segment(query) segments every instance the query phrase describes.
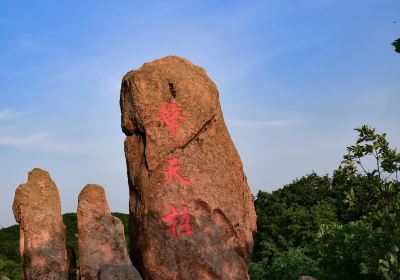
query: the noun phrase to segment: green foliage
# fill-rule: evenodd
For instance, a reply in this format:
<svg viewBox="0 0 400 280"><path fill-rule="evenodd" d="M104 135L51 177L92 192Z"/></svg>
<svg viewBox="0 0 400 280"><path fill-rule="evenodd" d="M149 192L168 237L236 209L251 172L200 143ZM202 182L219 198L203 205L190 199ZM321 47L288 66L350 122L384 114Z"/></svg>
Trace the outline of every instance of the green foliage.
<svg viewBox="0 0 400 280"><path fill-rule="evenodd" d="M18 224L7 228L0 229L0 256L7 257L8 260L11 260L15 262L20 262L19 245L19 236L20 232Z"/></svg>
<svg viewBox="0 0 400 280"><path fill-rule="evenodd" d="M300 277L304 275L312 275L315 277L319 277L320 273L318 266L318 262L307 256L302 248L291 248L287 251L283 252L277 254L267 271L266 279L275 280L296 280Z"/></svg>
<svg viewBox="0 0 400 280"><path fill-rule="evenodd" d="M395 148L390 147L385 134L379 134L371 127L365 125L356 129L358 136L355 144L347 148L347 152L340 167L334 171L332 179L326 176L321 177L314 173L309 174L278 190L271 193L259 192L255 201L258 220L258 229L254 241L254 257L249 269L251 279L297 279L302 275L310 275L320 279L394 279L400 279L400 184L398 178L400 167L400 155Z"/></svg>
<svg viewBox="0 0 400 280"><path fill-rule="evenodd" d="M22 271L21 264L12 260L8 259L4 256L0 256L0 275L4 275L13 280L22 280Z"/></svg>
<svg viewBox="0 0 400 280"><path fill-rule="evenodd" d="M19 252L19 226L15 225L7 228L0 229L0 275L4 275L8 277L13 280L15 279L17 280L22 279L22 275L21 262Z"/></svg>
<svg viewBox="0 0 400 280"><path fill-rule="evenodd" d="M268 265L267 259L264 259L258 262L254 262L254 261L249 264L249 273L251 276L251 280L262 280L266 279L267 275L267 271Z"/></svg>
<svg viewBox="0 0 400 280"><path fill-rule="evenodd" d="M372 214L357 221L341 225L339 224L329 224L321 225L316 241L313 247L314 253L318 260L321 268L328 275L334 275L341 279L399 279L400 273L400 267L398 262L400 243L400 219L399 215L391 212L388 209Z"/></svg>
<svg viewBox="0 0 400 280"><path fill-rule="evenodd" d="M400 154L396 148L392 149L389 147L389 143L386 139L386 134L376 134L375 129L363 124L362 127L354 129L359 133L359 137L356 142L356 144L347 148L348 152L345 156L339 171L344 173L350 178L362 170L363 175L369 178L377 177L384 182L391 181L399 182L398 174L400 171ZM375 162L375 169L369 170L364 166L369 157Z"/></svg>
<svg viewBox="0 0 400 280"><path fill-rule="evenodd" d="M255 202L257 214L257 218L258 230L255 236L255 247L253 260L257 262L293 247L302 247L311 242L319 228L320 224L330 222L336 220L335 206L331 190L331 181L327 176L321 177L313 173L311 173L276 191L271 194L263 192L259 192Z"/></svg>
<svg viewBox="0 0 400 280"><path fill-rule="evenodd" d="M400 53L400 38L396 40L392 43L392 47L393 46L395 47L395 51L398 53Z"/></svg>
<svg viewBox="0 0 400 280"><path fill-rule="evenodd" d="M63 221L66 227L66 241L69 246L73 247L76 255L78 258L78 246L77 239L78 235L77 222L77 217L76 213L65 213L67 214L63 214Z"/></svg>

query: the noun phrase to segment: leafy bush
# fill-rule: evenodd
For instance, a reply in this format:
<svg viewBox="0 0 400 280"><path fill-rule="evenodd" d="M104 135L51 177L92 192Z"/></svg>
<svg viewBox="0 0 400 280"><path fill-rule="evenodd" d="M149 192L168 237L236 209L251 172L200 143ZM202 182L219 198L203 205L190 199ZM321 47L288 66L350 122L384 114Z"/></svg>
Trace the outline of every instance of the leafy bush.
<svg viewBox="0 0 400 280"><path fill-rule="evenodd" d="M297 279L301 275L307 274L322 279L375 279L400 279L400 184L399 180L400 166L400 155L395 148L390 148L385 134L378 134L374 129L365 125L355 130L360 134L355 144L347 148L347 153L338 169L334 171L332 179L327 176L321 177L314 173L309 174L278 190L271 193L259 192L255 201L258 220L258 231L255 238L253 263L248 268L252 279ZM371 170L371 162L375 163Z"/></svg>

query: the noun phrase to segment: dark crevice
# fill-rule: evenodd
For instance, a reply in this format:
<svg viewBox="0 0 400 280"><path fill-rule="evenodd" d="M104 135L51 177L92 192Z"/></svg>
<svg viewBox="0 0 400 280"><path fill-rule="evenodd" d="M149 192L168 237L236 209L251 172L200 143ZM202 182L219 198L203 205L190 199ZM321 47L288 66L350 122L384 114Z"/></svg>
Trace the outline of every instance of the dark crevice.
<svg viewBox="0 0 400 280"><path fill-rule="evenodd" d="M196 134L184 144L173 149L174 150L169 151L169 154L171 154L175 152L176 150L181 149L185 149L191 142L195 140L211 126L211 124L215 119L216 114L214 114L211 118L211 119L204 123L204 124ZM147 171L148 171L149 177L152 172L149 168L148 164L147 163L146 154L144 153L145 162ZM162 163L158 163L153 169L153 170L157 170L158 168ZM143 135L144 139L144 146L146 147L145 137Z"/></svg>
<svg viewBox="0 0 400 280"><path fill-rule="evenodd" d="M137 127L140 128L136 130L135 133L137 135L143 140L143 156L144 162L146 169L148 171L149 177L151 172L148 165L146 153L146 133L145 135L144 127L140 126Z"/></svg>
<svg viewBox="0 0 400 280"><path fill-rule="evenodd" d="M169 84L169 89L171 94L173 98L176 98L176 90L173 83L171 82L167 83Z"/></svg>
<svg viewBox="0 0 400 280"><path fill-rule="evenodd" d="M199 137L202 133L206 131L211 124L215 119L215 116L217 115L214 114L211 119L210 119L206 122L204 124L198 132L190 139L184 144L183 145L176 148L172 151L171 152L172 154L175 150L179 149L183 149L182 150L186 148L190 143Z"/></svg>
<svg viewBox="0 0 400 280"><path fill-rule="evenodd" d="M135 144L141 146L143 142L143 150L136 154L134 160L140 161L138 165L134 164L134 167L129 167L129 156L126 157L127 163L129 192L130 196L129 217L129 222L128 226L129 230L129 255L133 265L136 267L142 276L145 274L141 245L138 240L140 239L140 234L143 230L143 221L144 205L141 190L140 192L139 180L143 161L147 169L147 163L145 155L145 133L141 129L143 128L136 125L136 129L133 134L140 141Z"/></svg>

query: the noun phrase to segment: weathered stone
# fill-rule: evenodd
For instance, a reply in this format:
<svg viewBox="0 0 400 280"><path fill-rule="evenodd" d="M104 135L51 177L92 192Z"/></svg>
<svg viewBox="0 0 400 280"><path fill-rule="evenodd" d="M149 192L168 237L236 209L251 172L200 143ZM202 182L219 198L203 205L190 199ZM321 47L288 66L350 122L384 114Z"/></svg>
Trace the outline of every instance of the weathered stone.
<svg viewBox="0 0 400 280"><path fill-rule="evenodd" d="M131 264L127 251L124 232L124 227L121 221L117 218L112 216L108 204L104 190L101 186L90 184L85 187L81 192L79 197L77 217L78 223L78 248L80 264L80 276L82 280L92 280L97 279L100 266L104 264Z"/></svg>
<svg viewBox="0 0 400 280"><path fill-rule="evenodd" d="M16 221L20 224L20 252L22 257L24 277L25 280L36 279L46 280L67 279L68 268L66 246L66 229L62 219L60 199L58 190L47 171L35 168L28 175L28 182L19 186L16 191L13 206L13 210Z"/></svg>
<svg viewBox="0 0 400 280"><path fill-rule="evenodd" d="M8 277L1 275L0 276L0 280L10 280Z"/></svg>
<svg viewBox="0 0 400 280"><path fill-rule="evenodd" d="M130 231L131 259L145 279L248 279L247 267L251 257L253 242L252 236L256 228L256 218L252 195L248 186L240 158L228 133L220 107L218 90L202 68L195 66L188 61L178 57L167 57L143 65L140 69L128 73L122 80L120 104L122 115L122 129L127 136L125 143L125 150L130 190Z"/></svg>
<svg viewBox="0 0 400 280"><path fill-rule="evenodd" d="M137 270L133 265L127 264L126 265L122 264L105 264L107 265L102 265L99 271L99 280L142 280L142 278Z"/></svg>

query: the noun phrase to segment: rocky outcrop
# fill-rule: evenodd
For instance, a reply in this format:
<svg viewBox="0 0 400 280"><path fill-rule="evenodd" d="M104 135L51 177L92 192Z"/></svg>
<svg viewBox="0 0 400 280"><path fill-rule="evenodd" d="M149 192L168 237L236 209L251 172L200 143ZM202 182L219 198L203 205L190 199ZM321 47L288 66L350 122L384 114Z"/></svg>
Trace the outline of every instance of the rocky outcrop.
<svg viewBox="0 0 400 280"><path fill-rule="evenodd" d="M213 82L209 79L204 70L179 57L168 57L142 65L140 69L128 73L122 80L120 104L122 115L122 129L126 135L125 150L130 190L130 229L131 259L145 279L248 279L247 266L251 258L253 242L252 236L256 228L256 218L252 195L248 186L240 158L228 133L220 107L218 90Z"/></svg>
<svg viewBox="0 0 400 280"><path fill-rule="evenodd" d="M99 280L142 280L142 278L137 270L134 266L127 264L126 265L122 264L105 264L107 265L102 265L99 271Z"/></svg>
<svg viewBox="0 0 400 280"><path fill-rule="evenodd" d="M8 277L1 275L0 276L0 280L10 280Z"/></svg>
<svg viewBox="0 0 400 280"><path fill-rule="evenodd" d="M77 217L78 223L78 246L80 265L80 276L82 280L97 280L99 268L104 264L131 264L127 251L125 240L124 229L122 222L117 218L112 216L107 202L104 189L100 185L89 184L81 192L79 197Z"/></svg>
<svg viewBox="0 0 400 280"><path fill-rule="evenodd" d="M67 279L68 265L67 261L66 240L66 229L62 219L60 199L58 190L47 171L35 168L28 175L28 182L19 186L16 191L13 206L13 210L16 221L20 224L20 252L22 257L24 278L26 280L34 279L49 280Z"/></svg>

